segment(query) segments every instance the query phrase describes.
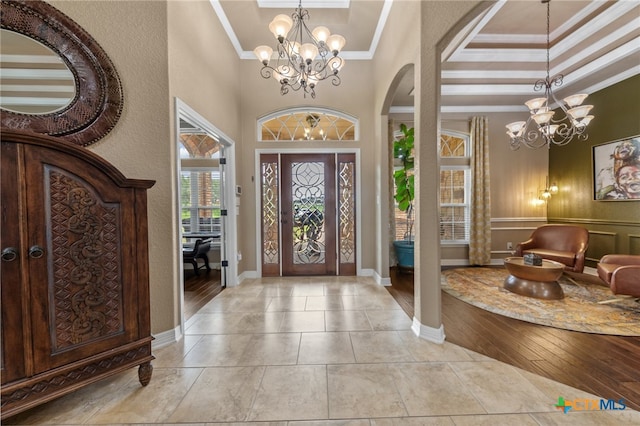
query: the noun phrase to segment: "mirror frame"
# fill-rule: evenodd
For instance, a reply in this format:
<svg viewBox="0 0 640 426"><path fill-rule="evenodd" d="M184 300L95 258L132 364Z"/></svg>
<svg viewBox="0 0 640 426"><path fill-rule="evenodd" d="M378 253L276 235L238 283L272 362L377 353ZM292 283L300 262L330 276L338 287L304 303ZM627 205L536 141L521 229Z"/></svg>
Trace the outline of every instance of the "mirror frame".
<svg viewBox="0 0 640 426"><path fill-rule="evenodd" d="M93 144L110 132L116 124L122 112L124 100L122 86L114 65L99 44L81 27L74 21L56 8L41 0L1 0L0 28L22 34L43 44L58 54L74 75L75 85L75 96L65 108L51 113L41 114L18 113L0 108L2 129L23 130L60 137L77 145L86 146Z"/></svg>

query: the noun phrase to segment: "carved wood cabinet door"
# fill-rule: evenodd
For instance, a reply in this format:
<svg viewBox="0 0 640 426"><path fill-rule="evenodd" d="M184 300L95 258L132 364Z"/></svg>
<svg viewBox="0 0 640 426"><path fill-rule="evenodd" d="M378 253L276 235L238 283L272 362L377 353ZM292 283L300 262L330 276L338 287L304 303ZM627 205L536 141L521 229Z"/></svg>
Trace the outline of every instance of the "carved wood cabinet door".
<svg viewBox="0 0 640 426"><path fill-rule="evenodd" d="M76 168L64 154L37 147L25 146L25 176L26 220L28 229L26 242L29 267L29 286L33 303L30 307L33 324L34 360L37 373L84 358L129 341L137 336L136 305L124 302L135 300L135 271L133 243L127 236L135 235L134 222L126 219L133 217L134 195L132 190L126 191L116 187L102 174L88 167Z"/></svg>
<svg viewBox="0 0 640 426"><path fill-rule="evenodd" d="M23 309L22 302L25 290L21 276L23 258L21 254L21 227L18 219L20 212L20 184L18 169L18 152L17 145L2 143L0 154L0 247L2 259L0 263L0 275L2 307L1 311L2 335L0 339L2 343L1 358L1 370L2 384L24 377L26 373L26 362L25 355L26 351L24 334L27 330L23 321Z"/></svg>
<svg viewBox="0 0 640 426"><path fill-rule="evenodd" d="M54 138L6 132L2 134L0 179L0 248L2 252L0 261L2 332L1 368L2 374L1 418L5 418L128 368L138 366L141 385L149 384L152 368L150 321L148 236L146 190L153 185L153 181L127 179L111 165L93 153Z"/></svg>

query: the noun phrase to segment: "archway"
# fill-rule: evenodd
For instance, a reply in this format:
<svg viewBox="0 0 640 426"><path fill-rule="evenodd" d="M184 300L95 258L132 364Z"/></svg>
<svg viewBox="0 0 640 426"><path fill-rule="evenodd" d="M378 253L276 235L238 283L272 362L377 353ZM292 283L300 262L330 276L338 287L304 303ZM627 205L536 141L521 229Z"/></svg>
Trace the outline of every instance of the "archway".
<svg viewBox="0 0 640 426"><path fill-rule="evenodd" d="M414 294L415 306L412 330L418 336L437 343L442 343L445 337L441 319L439 217L439 194L438 187L439 175L437 143L440 135L440 91L441 80L440 73L443 54L449 47L464 41L464 37L458 37L468 23L472 21L491 5L487 2L465 6L461 4L454 7L436 2L420 2L419 43L418 54L413 65L407 64L398 71L389 86L380 110L381 128L388 120L395 94L408 70L414 70L414 79L416 146L416 229L415 276ZM389 176L389 132L382 131L381 169ZM382 235L381 240L380 268L388 268L389 235ZM390 219L390 207L381 202L380 209L381 224ZM383 185L387 178L380 177L380 190L388 197L390 185Z"/></svg>

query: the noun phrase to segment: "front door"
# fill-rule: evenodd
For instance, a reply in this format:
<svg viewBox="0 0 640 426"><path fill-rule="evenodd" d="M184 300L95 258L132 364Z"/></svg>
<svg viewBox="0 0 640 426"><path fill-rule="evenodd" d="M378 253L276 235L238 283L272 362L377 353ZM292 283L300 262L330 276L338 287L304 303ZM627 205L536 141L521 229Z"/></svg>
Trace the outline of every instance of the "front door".
<svg viewBox="0 0 640 426"><path fill-rule="evenodd" d="M319 275L355 275L355 156L351 154L314 154L261 154L262 188L262 268L264 276Z"/></svg>
<svg viewBox="0 0 640 426"><path fill-rule="evenodd" d="M281 214L283 249L282 270L283 275L336 275L336 223L335 154L288 154L281 157L282 183L282 197Z"/></svg>

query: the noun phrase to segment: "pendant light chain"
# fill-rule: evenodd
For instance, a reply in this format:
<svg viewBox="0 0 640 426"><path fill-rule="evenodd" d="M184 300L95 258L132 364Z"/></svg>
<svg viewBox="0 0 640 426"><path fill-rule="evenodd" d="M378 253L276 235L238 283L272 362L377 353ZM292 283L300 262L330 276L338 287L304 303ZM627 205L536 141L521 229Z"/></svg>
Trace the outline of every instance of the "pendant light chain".
<svg viewBox="0 0 640 426"><path fill-rule="evenodd" d="M547 75L546 75L548 83L550 80L550 48L551 50L550 41L550 0L542 0L547 4L546 25L546 69Z"/></svg>

